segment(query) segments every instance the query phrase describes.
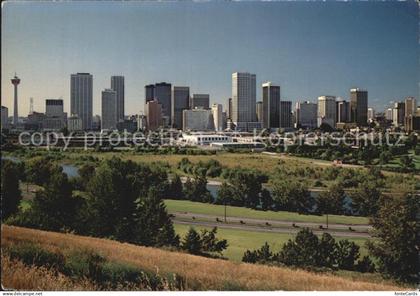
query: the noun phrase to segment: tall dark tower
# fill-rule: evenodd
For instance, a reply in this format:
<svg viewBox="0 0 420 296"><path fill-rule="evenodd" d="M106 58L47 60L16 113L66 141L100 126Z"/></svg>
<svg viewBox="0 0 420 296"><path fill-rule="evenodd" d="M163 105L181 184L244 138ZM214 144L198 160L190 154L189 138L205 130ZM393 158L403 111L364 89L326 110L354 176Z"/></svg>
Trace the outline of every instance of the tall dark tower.
<svg viewBox="0 0 420 296"><path fill-rule="evenodd" d="M15 75L13 79L11 79L11 81L14 86L14 108L13 125L16 127L18 123L18 86L20 82L20 79L16 76L16 72Z"/></svg>

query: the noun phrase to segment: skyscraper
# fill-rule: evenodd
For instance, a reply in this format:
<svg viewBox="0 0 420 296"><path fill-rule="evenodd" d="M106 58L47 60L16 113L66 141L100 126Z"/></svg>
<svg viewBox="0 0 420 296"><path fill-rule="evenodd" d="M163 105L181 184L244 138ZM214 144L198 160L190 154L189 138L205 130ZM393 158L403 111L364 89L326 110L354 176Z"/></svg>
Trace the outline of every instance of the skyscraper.
<svg viewBox="0 0 420 296"><path fill-rule="evenodd" d="M350 122L350 104L347 100L336 101L336 122L345 123Z"/></svg>
<svg viewBox="0 0 420 296"><path fill-rule="evenodd" d="M210 100L209 98L209 94L193 94L191 98L190 107L192 109L198 108L205 109L209 109L209 104Z"/></svg>
<svg viewBox="0 0 420 296"><path fill-rule="evenodd" d="M105 130L113 130L117 129L117 121L118 123L116 110L117 108L117 93L115 90L111 89L106 89L102 91L102 108L101 121L102 129Z"/></svg>
<svg viewBox="0 0 420 296"><path fill-rule="evenodd" d="M227 118L230 119L232 118L232 98L228 98L227 105Z"/></svg>
<svg viewBox="0 0 420 296"><path fill-rule="evenodd" d="M189 109L190 94L189 87L177 86L173 86L172 93L172 110L171 114L172 120L172 126L179 129L182 129L183 125L182 121L183 117L183 110Z"/></svg>
<svg viewBox="0 0 420 296"><path fill-rule="evenodd" d="M63 100L61 99L46 99L46 107L45 118L43 124L43 129L46 130L59 130L63 128L66 124L67 120L67 115L64 111L64 107Z"/></svg>
<svg viewBox="0 0 420 296"><path fill-rule="evenodd" d="M256 104L256 108L257 120L258 122L263 123L263 103L262 101L258 101Z"/></svg>
<svg viewBox="0 0 420 296"><path fill-rule="evenodd" d="M271 82L267 82L262 84L263 103L263 107L262 120L264 128L276 128L280 127L280 86L274 86Z"/></svg>
<svg viewBox="0 0 420 296"><path fill-rule="evenodd" d="M280 101L279 112L280 113L279 120L279 127L282 128L291 128L292 126L292 102L290 101Z"/></svg>
<svg viewBox="0 0 420 296"><path fill-rule="evenodd" d="M333 128L335 127L336 113L336 100L335 96L322 96L318 97L318 128L323 123L325 123L329 125L329 126Z"/></svg>
<svg viewBox="0 0 420 296"><path fill-rule="evenodd" d="M368 121L370 122L374 120L375 118L375 112L374 108L370 107L369 109L368 107L368 114L367 112Z"/></svg>
<svg viewBox="0 0 420 296"><path fill-rule="evenodd" d="M145 86L145 101L146 105L149 101L156 99L161 106L162 110L162 117L165 126L170 126L172 122L171 116L172 110L172 101L171 96L172 94L171 83L162 82L161 83L151 84Z"/></svg>
<svg viewBox="0 0 420 296"><path fill-rule="evenodd" d="M363 90L358 88L355 88L350 90L350 102L351 118L351 122L355 123L359 126L366 126L367 122L368 97L368 94L367 90Z"/></svg>
<svg viewBox="0 0 420 296"><path fill-rule="evenodd" d="M414 97L407 97L405 100L405 116L414 115L415 115L417 107L416 100Z"/></svg>
<svg viewBox="0 0 420 296"><path fill-rule="evenodd" d="M257 122L256 117L256 75L248 73L241 73L237 72L232 74L232 120L238 130L250 130L255 127Z"/></svg>
<svg viewBox="0 0 420 296"><path fill-rule="evenodd" d="M125 89L124 76L111 76L111 89L115 91L116 92L117 100L116 106L117 118L117 122L122 121L124 121L125 109L124 105L125 103Z"/></svg>
<svg viewBox="0 0 420 296"><path fill-rule="evenodd" d="M171 91L172 93L171 85L170 83L162 82L161 83L157 83L155 84L154 95L155 97L161 105L162 109L162 115L164 122L165 126L169 126L171 123L171 109L172 111L171 102Z"/></svg>
<svg viewBox="0 0 420 296"><path fill-rule="evenodd" d="M13 125L16 127L18 123L18 86L20 82L20 80L15 73L15 75L13 79L12 77L11 81L14 86L14 110L13 121Z"/></svg>
<svg viewBox="0 0 420 296"><path fill-rule="evenodd" d="M223 109L222 104L216 104L216 103L212 105L212 112L214 123L214 127L216 131L222 131L223 129Z"/></svg>
<svg viewBox="0 0 420 296"><path fill-rule="evenodd" d="M317 105L318 104L307 101L303 101L305 102L297 102L296 105L296 119L297 127L307 128L309 129L316 128L317 124Z"/></svg>
<svg viewBox="0 0 420 296"><path fill-rule="evenodd" d="M4 106L1 106L1 130L9 128L8 127L8 108Z"/></svg>
<svg viewBox="0 0 420 296"><path fill-rule="evenodd" d="M150 84L145 86L145 104L149 101L153 100L155 97L154 93L155 87L155 85L154 84Z"/></svg>
<svg viewBox="0 0 420 296"><path fill-rule="evenodd" d="M93 78L91 74L87 73L79 73L75 74L71 74L70 98L71 100L71 115L77 115L82 121L82 130L90 130L92 126L92 119L93 111L92 113L93 90Z"/></svg>
<svg viewBox="0 0 420 296"><path fill-rule="evenodd" d="M405 112L405 103L403 102L397 102L394 104L393 113L393 125L396 126L396 127L404 124Z"/></svg>
<svg viewBox="0 0 420 296"><path fill-rule="evenodd" d="M153 131L154 131L159 128L162 124L162 107L158 100L154 99L152 100L147 101L146 106L146 110L145 108L146 113L147 129Z"/></svg>

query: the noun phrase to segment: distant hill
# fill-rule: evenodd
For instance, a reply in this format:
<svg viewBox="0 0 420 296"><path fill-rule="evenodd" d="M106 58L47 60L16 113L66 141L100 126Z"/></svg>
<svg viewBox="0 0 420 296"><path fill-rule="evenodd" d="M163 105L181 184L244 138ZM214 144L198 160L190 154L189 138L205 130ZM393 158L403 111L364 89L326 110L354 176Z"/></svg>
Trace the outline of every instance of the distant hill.
<svg viewBox="0 0 420 296"><path fill-rule="evenodd" d="M183 279L183 289L190 290L345 290L399 290L405 289L386 282L375 283L351 278L346 278L328 274L318 274L300 270L242 263L236 263L226 260L206 258L178 252L174 252L155 248L145 247L104 239L52 232L2 225L2 249L24 242L33 242L45 249L63 252L91 249L99 253L111 262L130 264L148 272L152 272L161 275L175 274ZM2 287L30 290L55 290L64 289L68 290L95 289L94 285L72 281L61 274L53 273L44 268L27 267L20 262L11 262L9 258L2 255ZM46 276L53 277L47 281Z"/></svg>

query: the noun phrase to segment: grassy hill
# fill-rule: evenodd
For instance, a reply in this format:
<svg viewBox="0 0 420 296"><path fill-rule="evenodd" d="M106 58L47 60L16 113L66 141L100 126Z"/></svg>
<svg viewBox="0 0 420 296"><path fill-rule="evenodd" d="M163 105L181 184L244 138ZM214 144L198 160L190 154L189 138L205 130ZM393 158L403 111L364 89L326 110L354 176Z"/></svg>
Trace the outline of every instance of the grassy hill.
<svg viewBox="0 0 420 296"><path fill-rule="evenodd" d="M51 252L60 252L65 253L78 251L87 252L91 250L98 252L112 264L128 264L149 273L153 273L163 277L175 276L182 279L182 285L177 285L186 290L400 290L405 288L377 279L373 283L369 276L362 275L350 278L336 276L331 274L318 274L300 270L285 268L239 263L218 259L212 259L159 249L133 245L110 240L59 233L2 225L2 287L31 290L41 289L46 290L58 290L63 289L72 290L89 289L93 290L97 288L94 284L82 281L76 281L59 273L55 273L43 267L31 267L10 259L5 254L4 250L19 244L31 242ZM132 290L146 288L143 286L131 286ZM170 285L165 286L161 289L171 289Z"/></svg>

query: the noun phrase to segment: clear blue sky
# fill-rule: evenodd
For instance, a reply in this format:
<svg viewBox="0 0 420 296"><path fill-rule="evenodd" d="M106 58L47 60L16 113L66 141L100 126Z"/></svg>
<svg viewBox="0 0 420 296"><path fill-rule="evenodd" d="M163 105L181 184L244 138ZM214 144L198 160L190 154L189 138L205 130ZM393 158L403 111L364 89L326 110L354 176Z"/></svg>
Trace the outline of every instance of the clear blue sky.
<svg viewBox="0 0 420 296"><path fill-rule="evenodd" d="M290 100L307 99L315 101L317 96L329 94L347 98L351 87L367 88L369 92L369 105L381 110L393 100L400 100L407 96L419 97L419 81L418 6L414 1L404 2L212 2L203 3L183 2L170 3L110 2L18 2L9 1L2 6L2 105L9 107L12 115L13 88L9 80L16 70L21 80L19 99L20 115L28 115L30 97L35 98L35 111L44 111L45 98L63 97L66 111L69 111L70 73L89 72L94 75L94 114L100 114L100 91L110 86L110 75L117 74L126 76L126 114L135 114L144 108L144 84L163 81L182 86L190 86L192 93L209 93L212 102L224 103L231 93L231 72L248 71L257 75L257 100L261 97L261 82L268 80L281 85L281 99Z"/></svg>

